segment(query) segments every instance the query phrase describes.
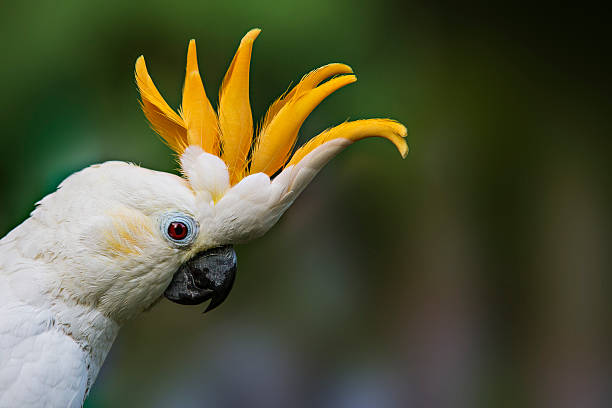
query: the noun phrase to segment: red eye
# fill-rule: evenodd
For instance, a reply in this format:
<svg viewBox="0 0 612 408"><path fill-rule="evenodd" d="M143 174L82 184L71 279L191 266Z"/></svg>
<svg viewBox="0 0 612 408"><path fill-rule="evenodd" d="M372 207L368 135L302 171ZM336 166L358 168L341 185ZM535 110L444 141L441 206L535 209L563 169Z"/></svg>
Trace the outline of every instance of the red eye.
<svg viewBox="0 0 612 408"><path fill-rule="evenodd" d="M182 240L186 237L188 233L188 229L186 225L184 223L180 222L172 222L168 227L168 234L172 239L177 240Z"/></svg>

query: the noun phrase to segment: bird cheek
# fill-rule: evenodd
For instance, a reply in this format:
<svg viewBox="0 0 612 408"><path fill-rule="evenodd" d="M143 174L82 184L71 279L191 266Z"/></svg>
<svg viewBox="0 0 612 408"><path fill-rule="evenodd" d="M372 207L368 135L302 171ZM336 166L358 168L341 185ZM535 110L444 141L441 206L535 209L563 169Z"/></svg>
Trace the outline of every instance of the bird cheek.
<svg viewBox="0 0 612 408"><path fill-rule="evenodd" d="M123 207L114 210L106 214L99 222L95 224L92 230L88 232L88 241L97 243L103 252L112 258L122 258L143 255L150 244L155 238L154 225L151 219L139 211Z"/></svg>

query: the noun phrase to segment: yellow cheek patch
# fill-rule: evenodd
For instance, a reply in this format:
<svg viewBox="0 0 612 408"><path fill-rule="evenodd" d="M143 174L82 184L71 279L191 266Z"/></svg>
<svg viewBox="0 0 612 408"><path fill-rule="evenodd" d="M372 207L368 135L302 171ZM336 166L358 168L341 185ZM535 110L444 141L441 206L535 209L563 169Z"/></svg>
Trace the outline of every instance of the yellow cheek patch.
<svg viewBox="0 0 612 408"><path fill-rule="evenodd" d="M102 232L103 241L103 245L108 252L114 257L136 255L142 254L142 250L153 240L154 229L150 218L135 210L125 209L107 214L110 220L107 226Z"/></svg>

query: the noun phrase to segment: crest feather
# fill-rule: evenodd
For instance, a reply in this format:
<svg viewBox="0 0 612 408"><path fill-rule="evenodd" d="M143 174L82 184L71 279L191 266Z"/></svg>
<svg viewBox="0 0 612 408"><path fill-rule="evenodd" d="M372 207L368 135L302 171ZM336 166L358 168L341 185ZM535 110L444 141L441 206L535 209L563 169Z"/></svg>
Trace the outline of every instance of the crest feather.
<svg viewBox="0 0 612 408"><path fill-rule="evenodd" d="M287 101L267 124L262 128L255 147L251 164L250 173L263 172L271 176L286 163L297 138L300 127L311 112L329 95L340 88L356 81L356 77L352 74L335 77L321 85L317 85L331 75L346 71L353 72L348 66L341 64L331 64L316 70L307 76L286 96Z"/></svg>
<svg viewBox="0 0 612 408"><path fill-rule="evenodd" d="M184 121L166 102L155 86L147 71L144 57L140 56L137 60L135 70L136 81L140 92L142 109L150 124L154 131L158 133L169 146L173 150L178 154L182 154L188 145L187 133L187 129Z"/></svg>
<svg viewBox="0 0 612 408"><path fill-rule="evenodd" d="M316 148L334 139L346 139L353 142L372 137L380 137L392 141L404 159L409 149L404 138L407 136L407 129L403 125L396 121L389 119L366 119L346 122L325 131L316 136L296 151L287 166L295 165Z"/></svg>
<svg viewBox="0 0 612 408"><path fill-rule="evenodd" d="M250 62L253 43L261 31L260 29L251 29L243 38L226 74L220 90L219 103L219 123L221 131L222 149L222 158L227 164L230 174L231 183L235 184L243 176L247 157L252 142L253 128L253 123L249 97L249 78Z"/></svg>
<svg viewBox="0 0 612 408"><path fill-rule="evenodd" d="M339 63L331 63L316 69L305 75L296 86L291 89L291 91L286 92L270 105L265 115L260 127L260 134L269 125L271 121L285 104L293 98L298 90L309 90L317 86L319 83L328 78L335 75L354 73L351 67L347 65Z"/></svg>
<svg viewBox="0 0 612 408"><path fill-rule="evenodd" d="M196 47L195 40L192 39L189 43L188 49L186 71L182 100L181 114L187 129L187 140L189 145L193 145L200 146L205 152L218 155L220 142L219 137L219 128L216 114L207 97L198 67Z"/></svg>
<svg viewBox="0 0 612 408"><path fill-rule="evenodd" d="M152 127L174 151L181 155L187 150L193 153L186 156L209 157L213 167L187 169L185 165L190 160L182 161L183 169L190 179L196 180L198 171L208 174L211 168L227 169L229 184L224 188L215 188L215 202L226 189L236 184L245 176L264 173L272 177L280 168L293 166L300 163L302 181L314 175L322 165L351 143L368 137L382 137L392 142L404 158L409 150L405 140L407 132L403 125L391 119L371 119L346 122L323 132L300 148L290 157L301 126L310 113L328 96L340 88L357 81L350 66L338 63L329 64L312 71L303 77L298 84L275 101L269 108L263 120L253 147L253 123L249 97L249 71L253 44L261 30L253 28L243 37L228 69L220 89L218 115L213 109L206 95L198 67L195 40L191 40L188 47L186 72L180 116L169 106L156 88L148 72L142 55L136 62L136 81L140 91L142 108ZM194 183L209 186L207 181ZM252 148L250 163L246 160ZM188 146L198 146L192 150L188 150Z"/></svg>

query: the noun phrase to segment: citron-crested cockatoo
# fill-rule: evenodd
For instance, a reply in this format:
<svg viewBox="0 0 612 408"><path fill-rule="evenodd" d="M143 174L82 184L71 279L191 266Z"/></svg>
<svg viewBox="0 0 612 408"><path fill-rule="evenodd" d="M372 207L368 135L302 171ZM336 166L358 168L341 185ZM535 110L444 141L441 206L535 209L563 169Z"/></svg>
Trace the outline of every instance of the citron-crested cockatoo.
<svg viewBox="0 0 612 408"><path fill-rule="evenodd" d="M217 113L207 98L197 64L195 41L189 43L181 109L176 113L161 96L148 73L143 56L136 61L135 73L143 110L152 127L178 155L183 177L146 169L133 164L114 161L93 165L66 178L55 192L42 199L30 217L0 240L0 407L81 407L122 324L155 304L163 296L180 304L199 304L210 299L207 311L219 305L230 292L236 270L236 255L232 246L260 236L270 229L326 163L349 144L368 137L382 137L392 142L404 157L407 151L405 126L390 119L375 119L350 121L324 131L291 154L301 125L314 108L334 91L357 80L348 65L333 63L312 71L270 106L255 137L249 98L249 70L252 45L261 30L255 28L244 35L221 86Z"/></svg>

